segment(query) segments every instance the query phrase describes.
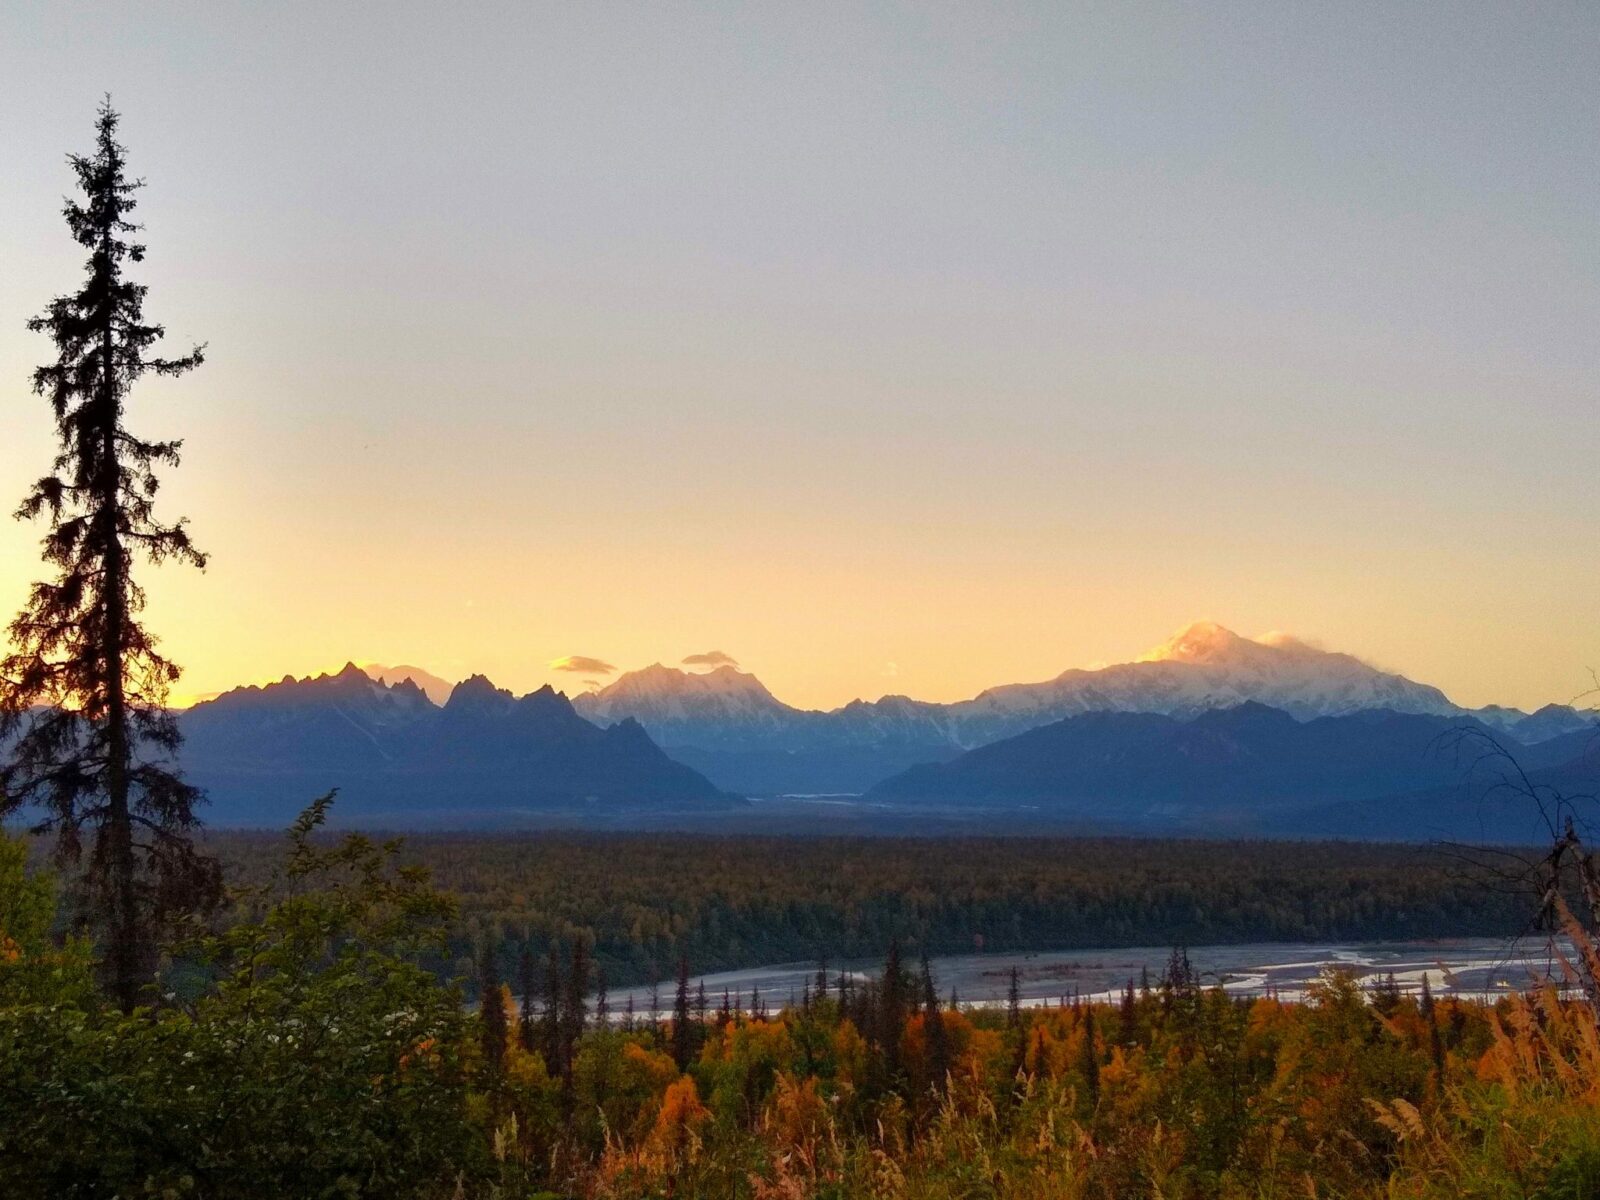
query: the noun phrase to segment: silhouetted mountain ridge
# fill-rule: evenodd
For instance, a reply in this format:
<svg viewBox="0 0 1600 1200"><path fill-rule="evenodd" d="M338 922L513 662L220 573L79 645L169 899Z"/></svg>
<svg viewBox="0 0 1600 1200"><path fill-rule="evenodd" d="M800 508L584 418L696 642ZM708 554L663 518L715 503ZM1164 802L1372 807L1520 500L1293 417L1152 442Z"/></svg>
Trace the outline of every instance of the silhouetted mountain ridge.
<svg viewBox="0 0 1600 1200"><path fill-rule="evenodd" d="M691 768L666 756L637 722L624 721L604 730L579 716L566 696L547 686L520 698L477 675L456 686L443 707L437 706L409 679L386 686L351 664L338 673L235 690L181 713L185 772L211 797L208 819L221 824L281 825L312 797L339 787L341 819L460 826L510 822L520 815L566 809L615 811L637 808L726 806L737 801Z"/></svg>
<svg viewBox="0 0 1600 1200"><path fill-rule="evenodd" d="M433 704L409 674L387 686L353 664L323 676L235 690L184 714L190 769L217 793L220 813L242 794L263 798L273 777L352 779L356 803L422 805L448 814L462 804L550 805L695 803L696 788L756 796L864 792L876 785L901 787L898 777L1075 717L1096 716L1086 725L1104 744L1080 747L1083 765L1116 753L1122 737L1164 726L1110 720L1114 715L1163 717L1188 729L1171 744L1132 744L1127 771L1185 766L1184 786L1197 796L1209 785L1198 773L1207 764L1267 792L1289 786L1289 762L1278 762L1270 779L1250 764L1276 731L1279 753L1317 735L1290 726L1365 714L1427 718L1500 736L1517 746L1561 746L1595 731L1595 715L1552 704L1530 715L1500 706L1468 711L1434 688L1282 634L1247 639L1209 621L1187 627L1133 663L1062 673L1050 681L992 687L970 700L943 705L899 695L854 701L828 712L795 708L776 698L756 677L727 663L699 673L655 664L572 700L548 686L520 698L478 674L456 684L441 707ZM1394 770L1381 778L1347 766L1367 752L1357 743L1319 747L1328 760L1318 769L1329 804L1373 794L1374 786L1428 790L1438 779ZM1063 784L1042 774L1036 784L1046 793ZM438 793L431 802L417 793L423 779ZM619 776L612 760L632 764L633 776ZM613 741L597 740L601 729L620 729ZM1167 789L1178 788L1180 775L1169 773Z"/></svg>
<svg viewBox="0 0 1600 1200"><path fill-rule="evenodd" d="M1105 827L1171 831L1264 832L1293 835L1383 836L1342 814L1382 809L1426 795L1432 823L1461 837L1468 805L1491 790L1504 763L1484 758L1497 732L1472 719L1376 709L1300 722L1282 710L1251 702L1182 719L1162 714L1107 712L1074 716L969 752L949 762L914 767L870 789L867 800L903 804L1036 809L1055 818L1095 822ZM1577 778L1592 734L1579 733L1524 746L1497 735L1526 771ZM1509 808L1494 819L1495 832L1506 837L1510 822L1524 828L1536 816L1530 808ZM1414 830L1417 823L1396 812L1385 828Z"/></svg>

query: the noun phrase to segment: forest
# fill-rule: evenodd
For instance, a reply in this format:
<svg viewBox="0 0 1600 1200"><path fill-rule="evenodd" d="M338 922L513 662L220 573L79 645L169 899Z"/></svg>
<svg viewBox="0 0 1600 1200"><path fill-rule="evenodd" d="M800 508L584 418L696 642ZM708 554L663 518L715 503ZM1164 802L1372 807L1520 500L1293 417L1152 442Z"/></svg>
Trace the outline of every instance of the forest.
<svg viewBox="0 0 1600 1200"><path fill-rule="evenodd" d="M822 972L798 1002L779 1011L735 1012L690 989L683 963L668 1017L651 1021L588 999L595 971L581 939L541 967L541 986L516 997L485 945L472 980L441 981L428 963L462 919L458 905L392 844L315 836L327 805L315 805L291 831L273 873L236 893L240 920L166 944L159 979L130 1014L96 984L89 940L56 937L58 893L48 872L30 871L21 841L0 841L0 1148L7 1197L147 1196L595 1197L899 1198L1190 1197L1594 1197L1600 1184L1600 1026L1584 987L1509 997L1490 1005L1327 974L1304 1004L1238 999L1201 987L1180 950L1159 978L1130 983L1116 1004L953 1007L929 967L891 938L869 983ZM1558 898L1555 909L1578 946L1571 981L1592 982L1600 960L1587 933Z"/></svg>
<svg viewBox="0 0 1600 1200"><path fill-rule="evenodd" d="M1186 944L1515 935L1525 929L1538 897L1528 888L1489 886L1480 851L1388 844L1053 838L786 838L540 833L515 835L409 835L401 852L460 902L444 972L472 976L471 957L483 945L495 946L508 973L525 948L541 959L562 945L584 941L609 985L622 986L667 979L684 958L698 974L785 962L873 960L896 938L912 953L940 954ZM272 835L218 832L207 840L233 880L258 883L277 859Z"/></svg>

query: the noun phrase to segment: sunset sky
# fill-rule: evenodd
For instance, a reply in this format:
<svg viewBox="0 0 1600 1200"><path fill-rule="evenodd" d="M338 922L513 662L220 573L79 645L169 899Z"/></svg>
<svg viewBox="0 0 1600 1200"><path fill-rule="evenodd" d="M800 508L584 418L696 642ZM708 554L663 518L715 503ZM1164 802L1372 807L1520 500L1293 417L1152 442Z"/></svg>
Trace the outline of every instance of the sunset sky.
<svg viewBox="0 0 1600 1200"><path fill-rule="evenodd" d="M163 488L163 513L188 515L212 568L149 571L150 618L194 693L362 660L414 663L453 679L478 671L513 689L582 684L551 661L581 655L624 669L724 650L791 703L825 706L896 691L936 701L1138 654L1196 617L1250 634L1283 629L1437 685L1464 704L1572 701L1600 659L1600 9L1582 5L705 5L9 4L0 9L0 511L13 507L53 453L49 412L27 381L52 348L24 322L79 279L82 258L60 218L68 152L90 149L96 103L111 92L144 196L151 316L168 324L171 350L209 343L203 370L136 391L130 421L141 434L186 439L186 459ZM21 607L42 528L0 521L0 616Z"/></svg>

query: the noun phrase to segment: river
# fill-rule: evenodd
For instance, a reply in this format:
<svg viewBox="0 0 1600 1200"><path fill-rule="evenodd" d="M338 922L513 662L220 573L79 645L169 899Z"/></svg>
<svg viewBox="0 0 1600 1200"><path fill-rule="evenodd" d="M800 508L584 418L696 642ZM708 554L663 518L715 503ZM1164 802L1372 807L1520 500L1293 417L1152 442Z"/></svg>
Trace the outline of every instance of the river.
<svg viewBox="0 0 1600 1200"><path fill-rule="evenodd" d="M1452 939L1426 942L1270 943L1195 947L1188 950L1189 960L1205 987L1220 985L1231 995L1250 997L1272 994L1287 1000L1304 999L1307 988L1329 969L1345 969L1367 984L1392 974L1402 992L1419 993L1425 977L1435 995L1490 996L1523 989L1546 978L1564 979L1563 966L1541 938L1514 943L1501 939ZM1024 1006L1055 1005L1075 997L1115 1000L1130 979L1137 983L1146 971L1153 986L1161 979L1171 952L1166 946L1050 952L973 954L935 957L930 964L941 999L947 1001L953 988L961 1004L990 1005L1006 1003L1012 967L1017 968L1021 1001ZM816 972L816 964L792 963L691 977L691 993L703 982L711 1007L720 1006L724 990L740 1008L752 1007L754 988L764 1005L773 1010L799 999ZM652 989L637 987L611 993L611 1013L620 1015L631 996L638 1015L649 1013ZM882 963L851 962L840 965L854 980L863 981L879 973ZM663 1011L671 1010L675 980L663 980L657 993ZM830 967L830 985L836 987L839 967Z"/></svg>

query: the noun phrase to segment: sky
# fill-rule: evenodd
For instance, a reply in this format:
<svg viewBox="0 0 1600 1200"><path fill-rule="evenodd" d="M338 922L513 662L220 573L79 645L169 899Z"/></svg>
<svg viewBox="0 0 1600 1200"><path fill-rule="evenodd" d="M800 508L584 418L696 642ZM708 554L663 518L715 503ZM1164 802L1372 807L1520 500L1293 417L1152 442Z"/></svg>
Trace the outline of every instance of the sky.
<svg viewBox="0 0 1600 1200"><path fill-rule="evenodd" d="M68 152L90 149L96 103L111 92L142 192L151 316L167 324L171 351L206 342L209 362L193 375L139 387L128 420L144 436L184 438L185 462L163 484L162 513L187 516L212 565L147 571L149 619L193 694L360 661L411 662L452 679L477 671L514 690L584 684L549 664L576 655L624 669L721 650L791 703L822 706L894 692L940 701L1138 654L1197 617L1249 634L1282 629L1440 686L1459 703L1534 706L1584 693L1600 663L1600 329L1600 9L1585 4L1297 5L60 4L10 0L0 11L0 501L6 509L49 464L51 421L27 379L52 348L24 322L79 279L82 259L59 216ZM21 608L42 528L0 521L0 611Z"/></svg>

